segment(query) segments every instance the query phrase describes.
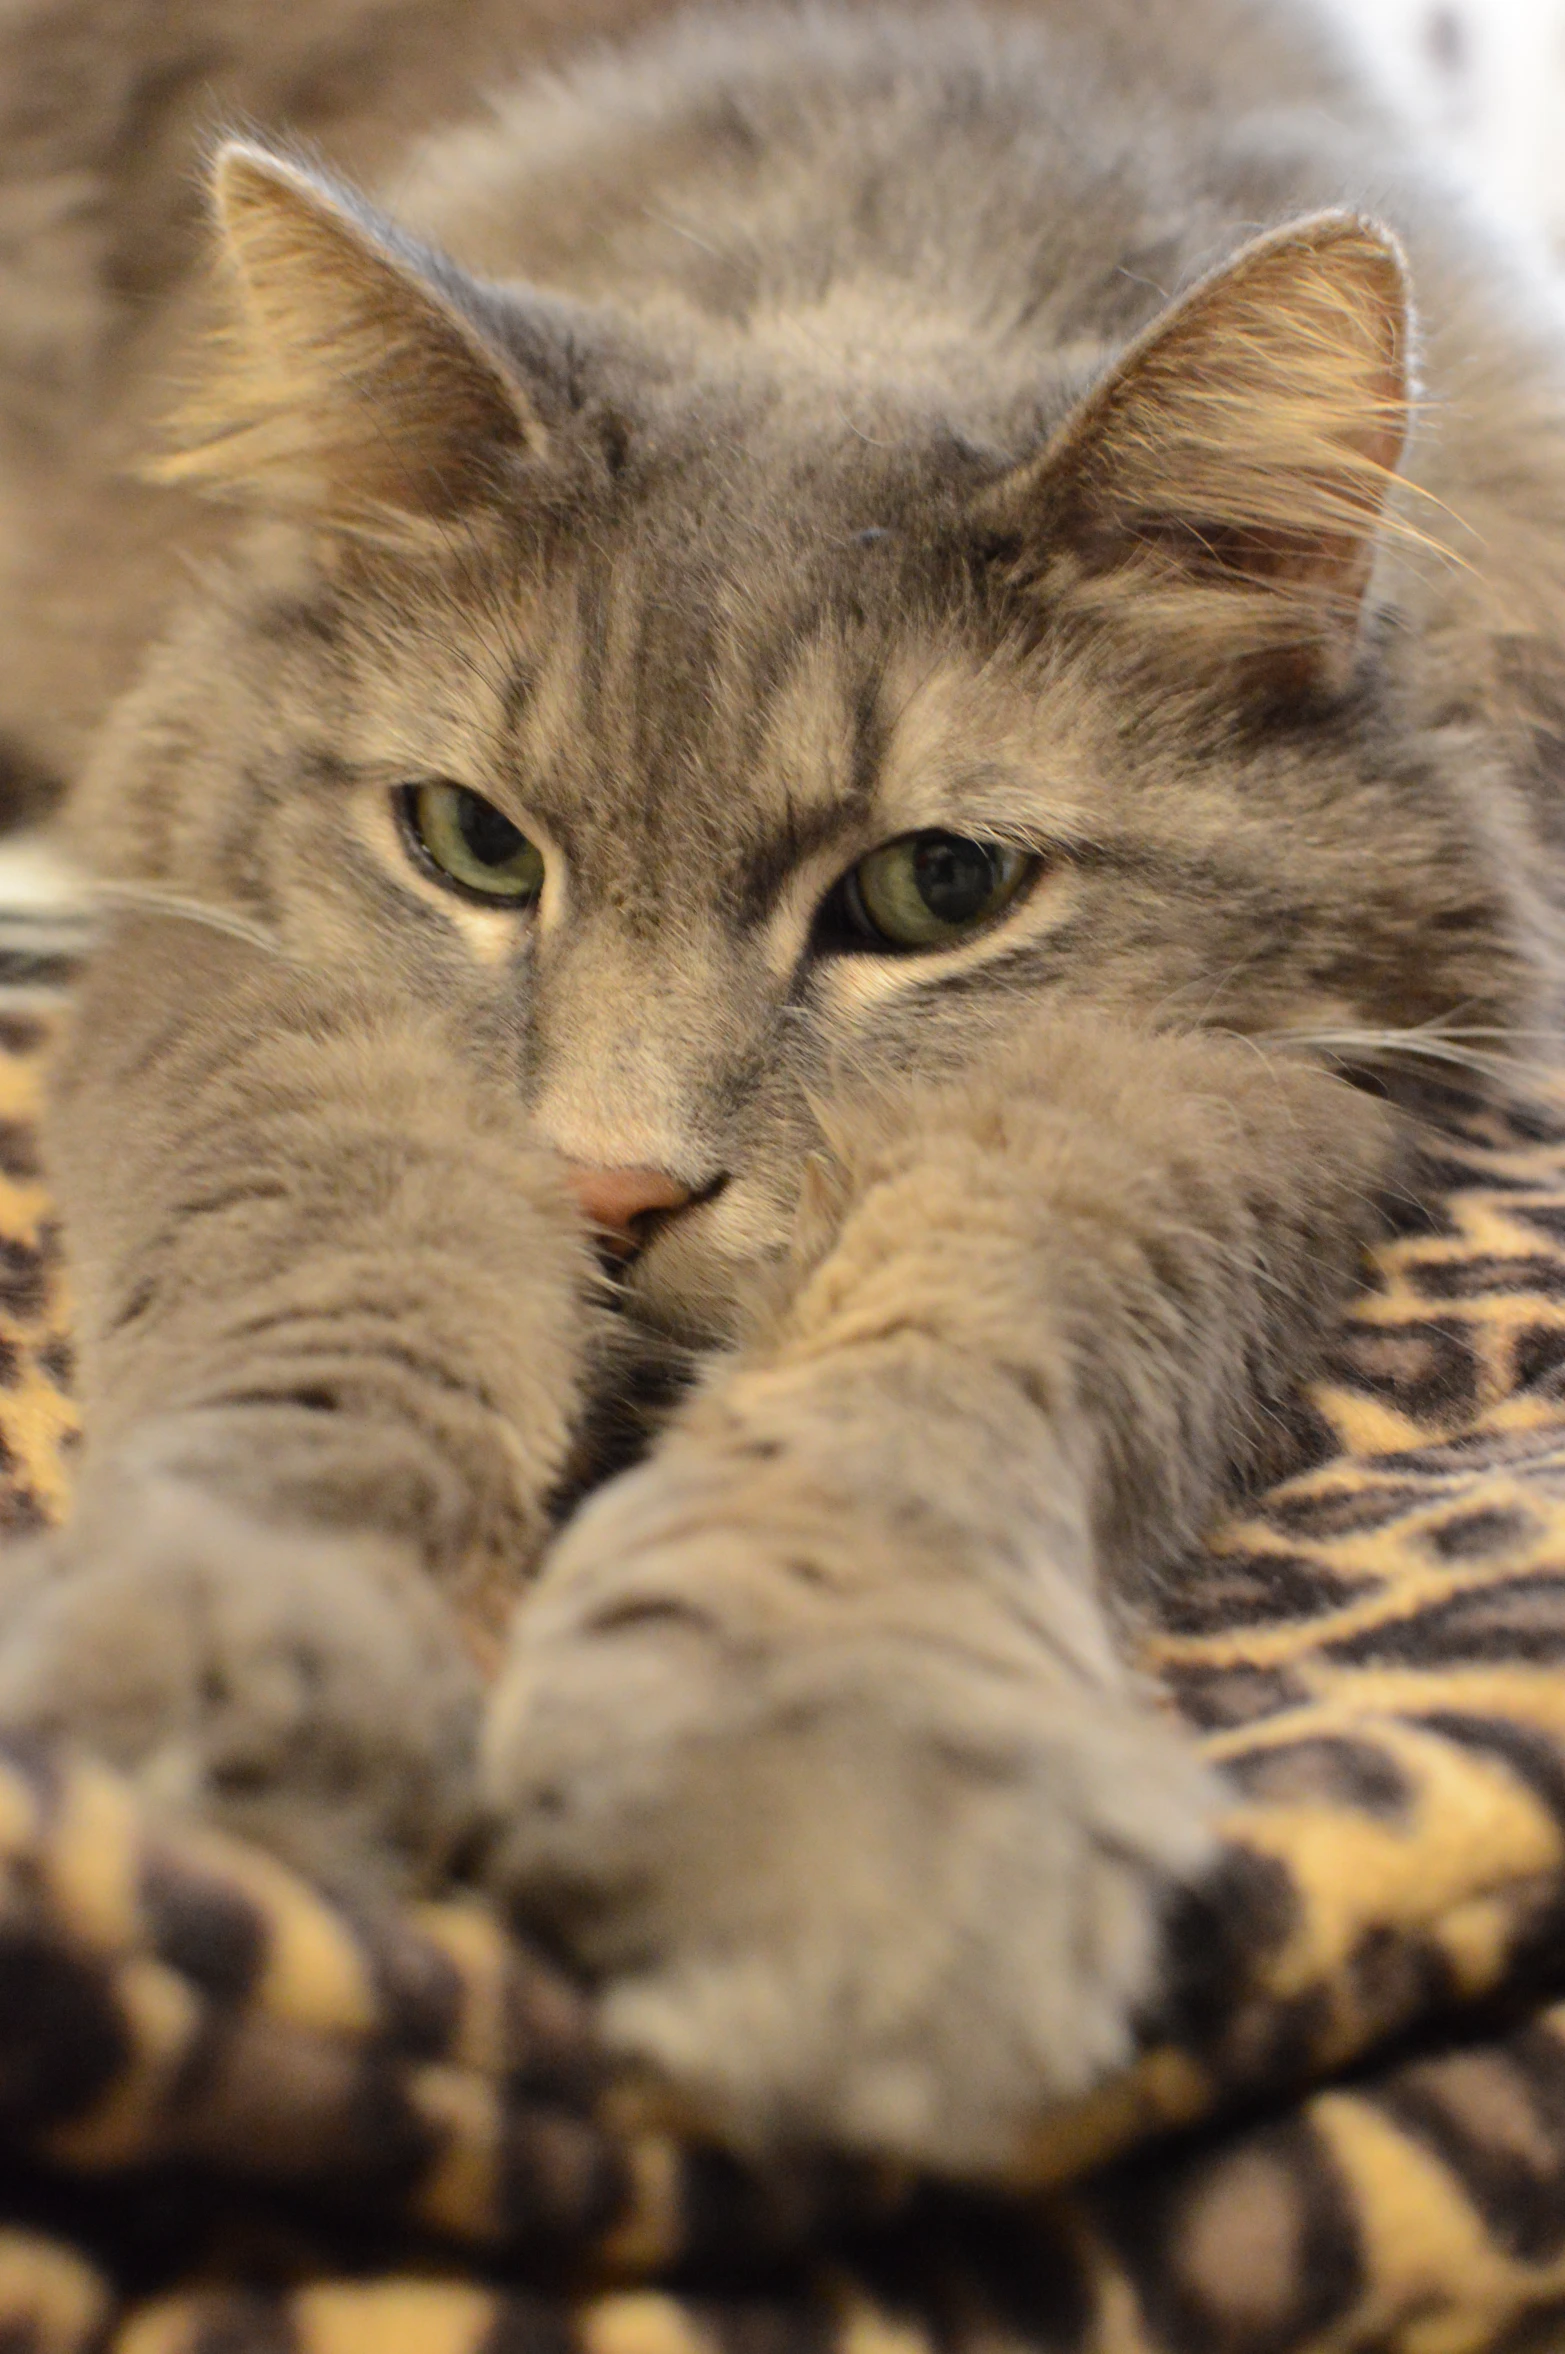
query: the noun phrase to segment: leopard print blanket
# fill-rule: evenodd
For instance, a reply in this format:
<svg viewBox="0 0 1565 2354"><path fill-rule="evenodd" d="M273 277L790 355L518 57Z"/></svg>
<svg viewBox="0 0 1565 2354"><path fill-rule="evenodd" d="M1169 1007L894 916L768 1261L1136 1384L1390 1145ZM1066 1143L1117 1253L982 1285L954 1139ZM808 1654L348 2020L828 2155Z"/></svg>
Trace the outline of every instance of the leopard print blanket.
<svg viewBox="0 0 1565 2354"><path fill-rule="evenodd" d="M90 1757L0 1750L0 2354L1000 2354L1540 2354L1565 2347L1565 1113L1453 1109L1440 1208L1386 1243L1309 1404L1314 1459L1191 1563L1148 1661L1232 1785L1223 1869L1171 1934L1164 2001L1129 2072L1052 2123L1021 2182L989 2198L825 2164L767 2180L655 2129L602 2068L576 1990L469 1899L383 1917L349 1909L239 1843L154 1818ZM0 1015L0 1525L22 1532L64 1509L73 1437L67 1288L33 1141L53 951L0 939L25 988Z"/></svg>

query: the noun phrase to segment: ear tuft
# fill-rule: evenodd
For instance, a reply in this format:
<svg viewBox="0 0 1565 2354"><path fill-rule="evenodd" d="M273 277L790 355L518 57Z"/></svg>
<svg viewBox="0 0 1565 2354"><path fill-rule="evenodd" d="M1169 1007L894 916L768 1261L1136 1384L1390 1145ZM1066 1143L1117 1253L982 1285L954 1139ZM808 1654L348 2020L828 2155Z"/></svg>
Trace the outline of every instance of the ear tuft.
<svg viewBox="0 0 1565 2354"><path fill-rule="evenodd" d="M1269 657L1315 683L1340 686L1351 671L1363 599L1382 536L1423 537L1387 508L1411 418L1409 285L1399 248L1387 232L1350 214L1318 215L1257 239L1153 322L1038 458L1016 469L984 499L984 522L1021 539L1027 578L1108 618L1143 630L1167 623L1184 643L1200 638L1215 657Z"/></svg>
<svg viewBox="0 0 1565 2354"><path fill-rule="evenodd" d="M171 447L152 467L154 478L338 527L394 536L412 524L447 522L492 498L508 459L541 454L546 437L523 392L460 305L460 275L308 170L246 142L222 148L211 180L226 315L202 376L171 421Z"/></svg>

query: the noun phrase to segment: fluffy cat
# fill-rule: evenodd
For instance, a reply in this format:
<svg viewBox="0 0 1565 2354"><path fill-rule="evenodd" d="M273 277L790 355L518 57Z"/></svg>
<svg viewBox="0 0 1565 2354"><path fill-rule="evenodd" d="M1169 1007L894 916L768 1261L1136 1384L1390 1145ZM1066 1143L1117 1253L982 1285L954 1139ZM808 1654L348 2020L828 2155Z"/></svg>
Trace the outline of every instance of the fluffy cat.
<svg viewBox="0 0 1565 2354"><path fill-rule="evenodd" d="M1125 1632L1222 1499L1289 1459L1292 1400L1390 1202L1417 1188L1421 1125L1397 1052L1521 1038L1552 1019L1565 575L1565 374L1549 297L1424 169L1306 11L1249 0L1056 0L1029 10L719 8L517 93L422 153L391 222L296 157L229 143L211 181L227 323L185 401L162 472L256 512L110 723L73 815L112 908L59 1075L50 1140L77 1268L88 1445L71 1529L14 1566L0 1623L0 1720L72 1730L135 1766L150 1787L324 1864L437 1872L479 1821L489 1882L592 1974L609 2036L715 2129L750 2149L827 2142L975 2174L1019 2161L1041 2112L1123 2060L1157 1981L1165 1908L1205 1868L1220 1791L1126 1665ZM645 1453L612 1476L616 1409L657 1419Z"/></svg>
<svg viewBox="0 0 1565 2354"><path fill-rule="evenodd" d="M599 35L668 14L672 0L299 0L260 9L243 0L11 0L0 16L0 826L36 810L78 773L92 733L171 605L186 591L188 559L223 544L224 517L136 478L175 357L201 313L202 157L216 119L287 126L352 176L392 173L414 137L472 112L477 92Z"/></svg>

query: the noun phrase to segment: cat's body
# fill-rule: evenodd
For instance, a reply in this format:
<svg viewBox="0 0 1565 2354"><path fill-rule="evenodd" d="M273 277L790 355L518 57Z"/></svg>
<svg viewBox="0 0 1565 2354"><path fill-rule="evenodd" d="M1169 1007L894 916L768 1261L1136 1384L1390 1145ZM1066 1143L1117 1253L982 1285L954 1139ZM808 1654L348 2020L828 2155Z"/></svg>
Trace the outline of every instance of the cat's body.
<svg viewBox="0 0 1565 2354"><path fill-rule="evenodd" d="M232 149L218 171L234 326L169 467L271 516L175 632L113 724L76 806L77 839L128 902L95 961L58 1091L53 1148L79 1268L89 1442L78 1522L18 1577L0 1644L0 1715L83 1730L166 1790L296 1846L437 1858L469 1808L478 1700L455 1620L492 1631L528 1579L477 1769L495 1879L601 1978L608 2029L741 2140L832 2139L966 2168L1013 2161L1040 2111L1124 2056L1170 1888L1200 1875L1218 1794L1123 1665L1117 1631L1225 1494L1287 1457L1288 1409L1389 1196L1417 1181L1415 1125L1363 1077L1391 1033L1513 1039L1554 1018L1558 717L1565 694L1565 348L1538 292L1416 167L1307 22L1244 1L1059 0L1007 13L720 11L433 146L404 189L407 219L505 292L478 291L291 166ZM649 1455L549 1533L604 1397L693 1362L702 1378ZM1407 317L1399 254L1362 211L1402 235L1421 309L1427 402L1408 448ZM581 1207L638 1249L610 1297Z"/></svg>

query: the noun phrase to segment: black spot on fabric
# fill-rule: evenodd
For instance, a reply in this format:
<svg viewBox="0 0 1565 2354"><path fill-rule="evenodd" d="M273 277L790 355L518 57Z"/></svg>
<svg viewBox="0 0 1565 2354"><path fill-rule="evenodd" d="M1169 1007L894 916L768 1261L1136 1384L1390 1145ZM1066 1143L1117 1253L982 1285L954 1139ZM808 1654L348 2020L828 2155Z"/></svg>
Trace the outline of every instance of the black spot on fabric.
<svg viewBox="0 0 1565 2354"><path fill-rule="evenodd" d="M1565 2299L1549 2297L1531 2307L1524 2315L1492 2342L1488 2354L1558 2354L1565 2345Z"/></svg>
<svg viewBox="0 0 1565 2354"><path fill-rule="evenodd" d="M1565 1259L1554 1256L1523 1257L1494 1254L1478 1254L1447 1260L1414 1262L1406 1270L1409 1279L1426 1298L1445 1301L1470 1300L1532 1292L1547 1298L1565 1297Z"/></svg>
<svg viewBox="0 0 1565 2354"><path fill-rule="evenodd" d="M10 2224L65 2241L99 2267L127 2300L162 2295L174 2287L187 2292L193 2279L233 2278L236 2268L256 2258L256 2275L298 2278L304 2232L290 2221L291 2249L284 2256L278 2227L247 2199L242 2217L210 2165L196 2170L187 2165L110 2172L101 2178L59 2170L36 2157L0 2156L0 2214ZM344 2269L345 2252L338 2250L334 2269ZM100 2340L93 2339L92 2354L104 2354ZM271 2263L272 2249L283 2260Z"/></svg>
<svg viewBox="0 0 1565 2354"><path fill-rule="evenodd" d="M1493 1558L1515 1550L1534 1533L1536 1523L1531 1515L1518 1507L1482 1507L1458 1513L1424 1531L1424 1543L1438 1558L1464 1563Z"/></svg>
<svg viewBox="0 0 1565 2354"><path fill-rule="evenodd" d="M1513 1661L1541 1666L1565 1659L1565 1574L1539 1573L1498 1582L1439 1602L1378 1626L1369 1627L1324 1646L1324 1657L1345 1664L1410 1664L1434 1667L1476 1661Z"/></svg>
<svg viewBox="0 0 1565 2354"><path fill-rule="evenodd" d="M1499 1761L1533 1794L1565 1832L1565 1757L1559 1745L1541 1731L1515 1720L1454 1711L1435 1711L1409 1718L1413 1722L1466 1750Z"/></svg>
<svg viewBox="0 0 1565 2354"><path fill-rule="evenodd" d="M1507 1984L1518 1989L1553 1990L1558 1983L1560 1955L1565 1951L1565 1890L1551 1882L1541 1888L1515 1892L1509 1910L1504 1970Z"/></svg>
<svg viewBox="0 0 1565 2354"><path fill-rule="evenodd" d="M1365 2094L1404 2131L1434 2151L1456 2177L1498 2248L1515 2260L1534 2266L1555 2260L1565 2248L1565 2046L1542 2025L1533 2025L1497 2041L1411 2064Z"/></svg>
<svg viewBox="0 0 1565 2354"><path fill-rule="evenodd" d="M1465 1156L1453 1150L1445 1153L1427 1152L1420 1154L1418 1183L1427 1198L1437 1199L1463 1193L1491 1193L1507 1197L1536 1190L1536 1176L1516 1176L1496 1166L1491 1153L1482 1149Z"/></svg>
<svg viewBox="0 0 1565 2354"><path fill-rule="evenodd" d="M591 2104L602 2091L606 2066L602 2050L593 2036L583 1994L557 1966L539 1954L516 1962L509 1974L505 1992L505 2042L508 2086L513 2095L524 2093L548 2103L557 2103L580 2110Z"/></svg>
<svg viewBox="0 0 1565 2354"><path fill-rule="evenodd" d="M1502 1107L1498 1107L1496 1116L1501 1132L1501 1147L1511 1141L1522 1146L1553 1145L1562 1142L1562 1124L1558 1110L1539 1104L1528 1105L1519 1099L1508 1099Z"/></svg>
<svg viewBox="0 0 1565 2354"><path fill-rule="evenodd" d="M35 1350L35 1362L51 1383L62 1394L68 1396L73 1393L75 1381L75 1353L72 1344L62 1336L53 1336Z"/></svg>
<svg viewBox="0 0 1565 2354"><path fill-rule="evenodd" d="M1222 1730L1260 1720L1299 1704L1305 1696L1304 1687L1283 1669L1245 1665L1218 1667L1181 1663L1160 1669L1160 1680L1188 1722L1201 1731Z"/></svg>
<svg viewBox="0 0 1565 2354"><path fill-rule="evenodd" d="M390 1918L380 1918L359 1939L368 1962L382 2018L378 2039L384 2049L417 2059L438 2059L448 2054L462 2017L462 1980L454 1962L430 1940Z"/></svg>
<svg viewBox="0 0 1565 2354"><path fill-rule="evenodd" d="M1400 1067L1389 1066L1379 1073L1377 1091L1416 1118L1425 1141L1419 1153L1420 1169L1439 1159L1444 1152L1458 1158L1466 1147L1489 1151L1513 1140L1507 1124L1503 1124L1496 1107L1482 1096L1471 1083L1427 1062L1410 1062Z"/></svg>
<svg viewBox="0 0 1565 2354"><path fill-rule="evenodd" d="M854 2248L854 2270L881 2311L932 2350L963 2347L1026 2348L1045 2354L1083 2348L1091 2341L1096 2300L1079 2236L1052 2206L1036 2200L998 2201L948 2188L924 2188L895 2225Z"/></svg>
<svg viewBox="0 0 1565 2354"><path fill-rule="evenodd" d="M1518 1390L1540 1392L1551 1397L1565 1396L1565 1326L1535 1325L1525 1329L1515 1336L1512 1355L1512 1384Z"/></svg>
<svg viewBox="0 0 1565 2354"><path fill-rule="evenodd" d="M239 2006L250 1996L266 1958L266 1929L253 1901L218 1878L199 1871L155 1848L143 1863L140 1894L157 1956L220 2005Z"/></svg>
<svg viewBox="0 0 1565 2354"><path fill-rule="evenodd" d="M300 2336L283 2298L245 2290L207 2294L182 2344L184 2354L303 2354Z"/></svg>
<svg viewBox="0 0 1565 2354"><path fill-rule="evenodd" d="M1424 1319L1385 1327L1366 1324L1348 1325L1329 1350L1321 1374L1326 1381L1371 1394L1416 1421L1429 1422L1472 1412L1478 1401L1480 1370L1466 1326L1452 1320Z"/></svg>
<svg viewBox="0 0 1565 2354"><path fill-rule="evenodd" d="M1565 1246L1565 1200L1554 1198L1505 1202L1505 1215Z"/></svg>
<svg viewBox="0 0 1565 2354"><path fill-rule="evenodd" d="M1203 2139L1183 2161L1143 2161L1115 2169L1084 2197L1135 2288L1151 2342L1173 2354L1288 2354L1326 2337L1355 2310L1364 2289L1364 2268L1354 2202L1324 2141L1303 2119L1291 2118L1241 2135L1220 2148Z"/></svg>
<svg viewBox="0 0 1565 2354"><path fill-rule="evenodd" d="M497 2295L492 2318L471 2348L471 2354L577 2354L577 2342L562 2301L509 2290Z"/></svg>
<svg viewBox="0 0 1565 2354"><path fill-rule="evenodd" d="M31 1123L0 1119L0 1173L14 1180L23 1181L36 1178L40 1172L36 1133Z"/></svg>
<svg viewBox="0 0 1565 2354"><path fill-rule="evenodd" d="M1488 1469L1496 1465L1499 1443L1489 1431L1473 1431L1413 1448L1397 1450L1376 1457L1377 1469L1437 1478L1471 1474L1474 1468Z"/></svg>
<svg viewBox="0 0 1565 2354"><path fill-rule="evenodd" d="M1263 1499L1258 1515L1293 1538L1326 1540L1376 1530L1391 1523L1426 1501L1424 1490L1406 1483L1386 1484L1367 1482L1295 1495L1283 1494Z"/></svg>
<svg viewBox="0 0 1565 2354"><path fill-rule="evenodd" d="M1426 1194L1405 1193L1385 1199L1383 1207L1388 1238L1397 1241L1447 1239L1459 1230L1444 1192L1433 1188Z"/></svg>
<svg viewBox="0 0 1565 2354"><path fill-rule="evenodd" d="M1225 1553L1200 1556L1182 1565L1158 1596L1155 1605L1159 1623L1170 1632L1201 1636L1256 1625L1313 1618L1341 1607L1362 1592L1364 1580L1344 1577L1303 1556L1269 1552Z"/></svg>
<svg viewBox="0 0 1565 2354"><path fill-rule="evenodd" d="M1367 2034L1377 2038L1395 2032L1409 2022L1445 2008L1455 1999L1457 1991L1448 1960L1431 1941L1382 1924L1366 1929L1356 1943L1347 1963L1347 1976L1353 1988L1357 2015Z"/></svg>
<svg viewBox="0 0 1565 2354"><path fill-rule="evenodd" d="M14 1388L21 1378L22 1366L19 1346L9 1337L0 1332L0 1388Z"/></svg>
<svg viewBox="0 0 1565 2354"><path fill-rule="evenodd" d="M334 2149L325 2163L330 2180L348 2177L355 2197L391 2205L403 2205L426 2174L437 2145L437 2134L409 2104L405 2069L373 2049L363 2055L347 2121L351 2156Z"/></svg>
<svg viewBox="0 0 1565 2354"><path fill-rule="evenodd" d="M1225 1758L1224 1773L1249 1798L1284 1804L1317 1803L1395 1820L1405 1815L1410 1795L1406 1779L1392 1758L1368 1742L1341 1736L1313 1736Z"/></svg>
<svg viewBox="0 0 1565 2354"><path fill-rule="evenodd" d="M13 1014L0 1014L0 1055L12 1058L24 1058L35 1054L44 1043L48 1035L47 1025L39 1019Z"/></svg>
<svg viewBox="0 0 1565 2354"><path fill-rule="evenodd" d="M1273 1476L1281 1477L1311 1471L1330 1461L1342 1451L1339 1437L1328 1419L1303 1390L1292 1390L1271 1402L1267 1411L1272 1436L1266 1453L1273 1467Z"/></svg>
<svg viewBox="0 0 1565 2354"><path fill-rule="evenodd" d="M1334 2002L1328 1988L1318 1984L1282 2000L1267 1995L1236 2005L1221 2024L1221 2030L1202 2056L1231 2095L1300 2085L1318 2073L1323 2055L1331 2048L1334 2025Z"/></svg>
<svg viewBox="0 0 1565 2354"><path fill-rule="evenodd" d="M765 2260L799 2242L819 2219L825 2202L820 2194L833 2177L802 2180L794 2198L783 2178L777 2182L778 2197L771 2197L753 2170L720 2149L696 2144L686 2151L681 2162L681 2258L703 2270L713 2264L725 2269Z"/></svg>
<svg viewBox="0 0 1565 2354"><path fill-rule="evenodd" d="M41 1314L46 1301L49 1261L45 1248L0 1235L0 1307L19 1320L32 1321Z"/></svg>
<svg viewBox="0 0 1565 2354"><path fill-rule="evenodd" d="M1376 1458L1377 1470L1394 1474L1438 1478L1472 1475L1473 1470L1527 1469L1565 1464L1560 1428L1551 1425L1548 1429L1505 1432L1481 1429L1412 1449L1398 1450Z"/></svg>
<svg viewBox="0 0 1565 2354"><path fill-rule="evenodd" d="M19 1536L39 1533L51 1525L51 1517L36 1494L24 1484L0 1479L0 1535Z"/></svg>
<svg viewBox="0 0 1565 2354"><path fill-rule="evenodd" d="M500 2157L499 2203L508 2244L522 2260L555 2263L579 2251L583 2241L601 2237L627 2210L632 2188L625 2156L592 2121L537 2104L509 2111Z"/></svg>
<svg viewBox="0 0 1565 2354"><path fill-rule="evenodd" d="M1254 1983L1258 1963L1284 1945L1298 1923L1298 1897L1284 1865L1243 1847L1230 1847L1198 1882L1172 1891L1165 1907L1156 1995L1142 2022L1146 2035L1205 2051L1221 2035L1236 2004Z"/></svg>
<svg viewBox="0 0 1565 2354"><path fill-rule="evenodd" d="M715 2354L830 2354L839 2341L829 2305L800 2296L757 2297L738 2294L720 2299L696 2298L688 2300L698 2346Z"/></svg>
<svg viewBox="0 0 1565 2354"><path fill-rule="evenodd" d="M104 1974L36 1932L8 1930L0 1937L0 2132L18 2139L87 2112L129 2061L132 2047Z"/></svg>

